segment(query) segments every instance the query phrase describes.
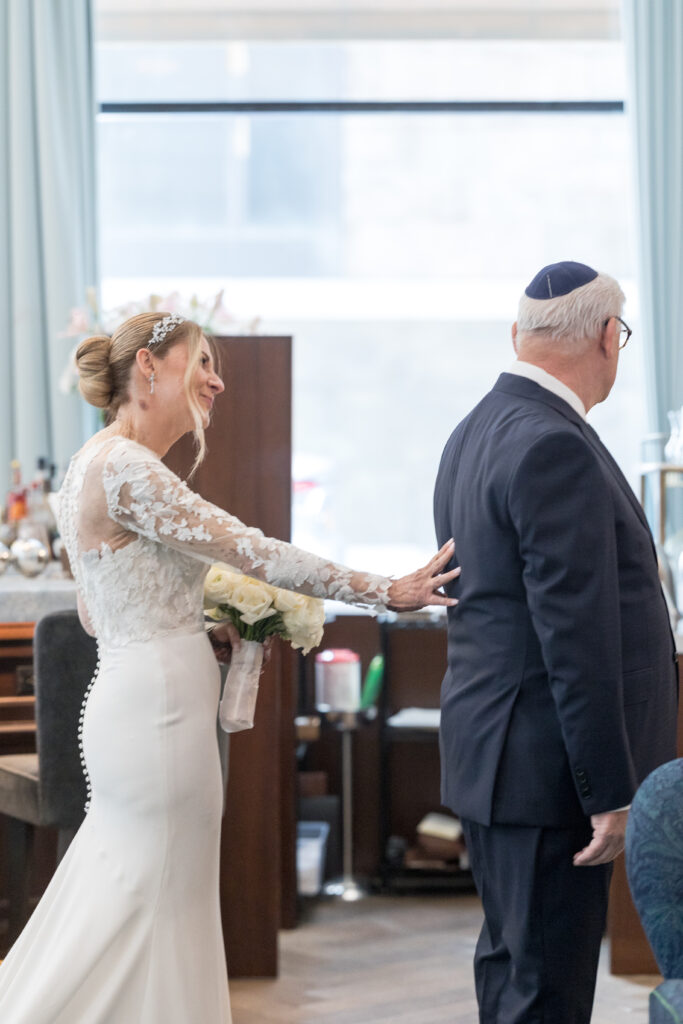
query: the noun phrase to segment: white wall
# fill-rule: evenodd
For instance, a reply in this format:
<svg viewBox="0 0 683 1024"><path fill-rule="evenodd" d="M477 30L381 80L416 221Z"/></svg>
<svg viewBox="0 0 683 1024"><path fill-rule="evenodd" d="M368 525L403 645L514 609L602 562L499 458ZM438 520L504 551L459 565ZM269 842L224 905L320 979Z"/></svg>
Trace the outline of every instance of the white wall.
<svg viewBox="0 0 683 1024"><path fill-rule="evenodd" d="M619 0L454 0L342 0L228 0L144 0L95 0L98 36L103 40L228 38L237 39L266 38L471 38L615 38L619 36Z"/></svg>

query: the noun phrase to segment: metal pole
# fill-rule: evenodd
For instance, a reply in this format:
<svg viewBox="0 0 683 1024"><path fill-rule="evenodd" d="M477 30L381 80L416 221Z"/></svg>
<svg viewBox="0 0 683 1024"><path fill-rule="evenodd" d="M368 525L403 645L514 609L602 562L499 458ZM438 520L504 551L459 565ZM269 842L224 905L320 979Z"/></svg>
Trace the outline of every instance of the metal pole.
<svg viewBox="0 0 683 1024"><path fill-rule="evenodd" d="M352 747L352 731L346 728L342 734L342 780L343 802L342 824L343 830L343 874L345 882L353 881L353 792Z"/></svg>

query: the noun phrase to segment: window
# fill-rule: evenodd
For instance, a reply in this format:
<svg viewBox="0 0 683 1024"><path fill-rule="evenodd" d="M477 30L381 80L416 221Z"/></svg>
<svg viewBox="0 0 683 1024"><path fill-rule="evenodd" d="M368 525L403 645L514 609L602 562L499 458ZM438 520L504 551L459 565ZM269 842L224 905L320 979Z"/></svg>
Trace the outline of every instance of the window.
<svg viewBox="0 0 683 1024"><path fill-rule="evenodd" d="M543 263L565 258L584 260L619 277L630 300L626 319L635 319L628 140L622 111L623 65L619 42L452 42L108 44L100 52L101 255L105 305L172 289L208 295L225 286L227 303L242 320L259 315L263 329L294 335L295 541L353 564L395 573L413 565L434 548L430 497L440 453L450 431L513 358L508 332L522 287ZM610 402L590 416L629 475L643 430L641 351L635 338L621 359L620 377Z"/></svg>

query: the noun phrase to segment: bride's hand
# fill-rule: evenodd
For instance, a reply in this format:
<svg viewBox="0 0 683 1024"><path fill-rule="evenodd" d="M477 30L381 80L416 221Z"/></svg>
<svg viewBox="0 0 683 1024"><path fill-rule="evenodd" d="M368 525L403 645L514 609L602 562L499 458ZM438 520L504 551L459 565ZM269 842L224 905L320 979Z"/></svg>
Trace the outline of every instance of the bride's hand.
<svg viewBox="0 0 683 1024"><path fill-rule="evenodd" d="M442 574L441 571L452 558L455 548L454 542L451 538L424 567L393 582L388 590L389 602L388 608L393 611L415 611L427 605L438 605L453 606L458 603L456 599L445 596L440 588L460 575L460 566Z"/></svg>
<svg viewBox="0 0 683 1024"><path fill-rule="evenodd" d="M241 638L237 629L231 621L224 621L209 629L208 634L216 658L219 663L228 665L231 660L232 651L238 648L241 643ZM263 643L264 650L263 667L267 665L271 658L275 637L269 636Z"/></svg>
<svg viewBox="0 0 683 1024"><path fill-rule="evenodd" d="M231 659L232 650L240 646L240 636L235 626L230 621L224 621L214 626L207 632L217 661L221 664L229 664Z"/></svg>

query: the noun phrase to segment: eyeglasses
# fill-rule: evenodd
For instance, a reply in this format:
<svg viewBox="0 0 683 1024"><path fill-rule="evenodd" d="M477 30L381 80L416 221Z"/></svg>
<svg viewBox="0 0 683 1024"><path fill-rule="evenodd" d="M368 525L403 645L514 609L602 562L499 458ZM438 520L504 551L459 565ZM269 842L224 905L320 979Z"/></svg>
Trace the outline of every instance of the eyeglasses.
<svg viewBox="0 0 683 1024"><path fill-rule="evenodd" d="M618 346L620 350L624 348L632 334L632 330L620 316L615 316L604 321L604 328L609 323L609 319L614 319L618 321L620 325L619 332L620 341ZM623 341L621 339L623 335Z"/></svg>

